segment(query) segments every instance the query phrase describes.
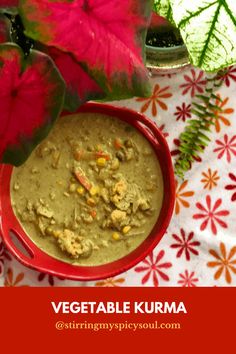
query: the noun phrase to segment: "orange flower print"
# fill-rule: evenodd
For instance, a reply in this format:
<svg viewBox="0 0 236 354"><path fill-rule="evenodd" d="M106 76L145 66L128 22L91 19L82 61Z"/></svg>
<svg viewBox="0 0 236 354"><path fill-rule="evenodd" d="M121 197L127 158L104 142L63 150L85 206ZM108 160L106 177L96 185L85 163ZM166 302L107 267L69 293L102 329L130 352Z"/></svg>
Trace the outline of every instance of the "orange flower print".
<svg viewBox="0 0 236 354"><path fill-rule="evenodd" d="M223 124L226 126L230 126L231 124L228 118L224 117L227 115L232 115L230 114L234 113L234 109L225 107L227 104L229 100L229 98L228 97L223 100L221 98L219 94L216 96L218 97L215 102L215 105L219 107L220 108L220 112L219 110L213 110L213 112L215 115L217 119L215 121L215 129L217 133L220 132L221 128L220 124L222 123Z"/></svg>
<svg viewBox="0 0 236 354"><path fill-rule="evenodd" d="M106 280L96 282L95 286L102 287L119 287L120 285L121 284L125 282L125 279L123 278L109 278L105 279Z"/></svg>
<svg viewBox="0 0 236 354"><path fill-rule="evenodd" d="M215 271L214 279L217 280L224 274L226 282L231 285L232 280L231 273L236 274L236 258L234 258L234 257L236 253L236 246L231 248L231 249L227 256L227 253L226 248L224 243L220 243L220 252L218 252L214 250L209 250L209 252L216 260L207 263L207 267L213 268L217 267L218 268L216 272Z"/></svg>
<svg viewBox="0 0 236 354"><path fill-rule="evenodd" d="M194 192L192 191L184 191L187 186L188 182L187 180L182 183L179 186L176 180L176 200L175 209L175 213L177 216L180 212L181 205L186 208L188 208L190 207L190 203L187 201L185 199L190 197L194 195Z"/></svg>
<svg viewBox="0 0 236 354"><path fill-rule="evenodd" d="M157 108L158 104L162 110L166 110L169 108L168 107L163 101L163 99L166 99L172 97L172 93L168 92L168 91L170 87L168 86L162 88L157 84L154 86L153 93L149 98L137 98L138 103L139 102L143 102L144 103L142 107L141 108L141 113L143 113L147 111L150 105L151 105L152 109L152 114L155 118L157 116L157 112L158 112Z"/></svg>
<svg viewBox="0 0 236 354"><path fill-rule="evenodd" d="M15 287L17 286L21 287L25 287L28 285L19 285L23 279L24 277L24 273L19 273L14 280L13 271L11 268L8 268L4 284L5 287Z"/></svg>
<svg viewBox="0 0 236 354"><path fill-rule="evenodd" d="M221 178L218 175L218 171L214 171L214 172L209 168L207 172L202 172L202 176L205 177L200 181L205 184L204 187L204 189L209 189L210 191L213 187L217 186L217 181Z"/></svg>

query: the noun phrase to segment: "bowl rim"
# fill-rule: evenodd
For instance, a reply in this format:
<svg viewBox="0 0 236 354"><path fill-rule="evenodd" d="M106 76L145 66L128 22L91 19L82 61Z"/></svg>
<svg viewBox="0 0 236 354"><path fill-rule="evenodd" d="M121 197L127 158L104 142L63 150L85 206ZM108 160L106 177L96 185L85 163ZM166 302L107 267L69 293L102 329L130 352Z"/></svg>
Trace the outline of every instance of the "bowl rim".
<svg viewBox="0 0 236 354"><path fill-rule="evenodd" d="M173 74L190 66L191 64L190 56L187 49L186 44L170 47L157 47L146 45L145 44L146 62L146 66L149 71L154 75ZM183 58L176 58L173 60L170 58L175 55L176 56L181 55ZM163 55L166 58L163 62ZM169 55L169 61L166 59ZM162 57L158 57L158 53L160 56Z"/></svg>
<svg viewBox="0 0 236 354"><path fill-rule="evenodd" d="M157 47L145 44L145 48L151 51L156 52L173 52L175 50L183 50L187 52L187 48L185 44L178 45L170 47Z"/></svg>
<svg viewBox="0 0 236 354"><path fill-rule="evenodd" d="M117 118L132 125L143 134L149 141L154 149L160 164L162 172L164 185L164 195L163 202L159 217L150 234L137 248L127 255L115 261L97 266L79 266L64 262L47 254L36 245L24 231L13 211L10 199L10 180L13 167L9 165L0 165L0 230L3 240L11 254L21 263L29 268L61 278L82 281L93 281L113 277L124 272L133 267L144 259L153 250L163 237L171 220L175 201L175 181L170 151L166 139L153 121L142 114L127 108L114 106L109 104L95 103L90 102L83 105L75 112L63 112L62 116L73 115L77 113L99 113ZM28 256L21 252L12 239L10 235L11 230L27 252Z"/></svg>

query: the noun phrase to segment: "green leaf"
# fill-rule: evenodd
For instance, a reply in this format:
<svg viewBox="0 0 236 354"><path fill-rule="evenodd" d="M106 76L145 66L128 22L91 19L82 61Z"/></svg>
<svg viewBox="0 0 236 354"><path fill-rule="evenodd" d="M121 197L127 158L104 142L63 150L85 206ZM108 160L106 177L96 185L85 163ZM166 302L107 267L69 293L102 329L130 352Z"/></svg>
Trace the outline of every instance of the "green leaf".
<svg viewBox="0 0 236 354"><path fill-rule="evenodd" d="M173 22L173 18L172 9L170 4L170 0L154 0L154 11L161 16L166 18L167 19L171 22Z"/></svg>
<svg viewBox="0 0 236 354"><path fill-rule="evenodd" d="M223 68L236 63L236 0L169 0L172 8L174 21L181 32L181 34L189 52L191 61L195 66L199 67L208 72L215 72Z"/></svg>
<svg viewBox="0 0 236 354"><path fill-rule="evenodd" d="M187 124L183 133L180 134L180 142L179 149L180 153L175 163L175 174L181 178L184 178L184 174L190 169L194 160L199 160L200 156L199 155L204 151L204 147L207 147L210 139L207 135L211 130L211 126L213 126L218 118L217 112L221 109L218 107L212 111L208 111L210 107L216 108L212 102L215 98L219 99L214 93L219 86L219 75L218 73L213 77L208 75L206 87L204 95L198 95L192 105L192 113L196 118L188 120ZM223 83L222 79L220 85ZM195 106L198 109L194 109Z"/></svg>
<svg viewBox="0 0 236 354"><path fill-rule="evenodd" d="M200 139L207 141L205 142L210 142L211 140L209 137L204 134L200 132L201 133L198 133L199 138L202 138Z"/></svg>
<svg viewBox="0 0 236 354"><path fill-rule="evenodd" d="M205 107L200 104L194 102L193 105L193 106L199 110L199 111L203 111L205 114L206 107Z"/></svg>

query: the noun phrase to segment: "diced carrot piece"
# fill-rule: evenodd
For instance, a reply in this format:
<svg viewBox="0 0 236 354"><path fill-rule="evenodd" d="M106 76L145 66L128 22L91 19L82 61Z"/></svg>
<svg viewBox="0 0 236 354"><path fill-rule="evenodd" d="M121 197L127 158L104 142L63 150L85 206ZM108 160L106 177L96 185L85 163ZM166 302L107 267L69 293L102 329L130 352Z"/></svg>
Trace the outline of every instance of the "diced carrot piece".
<svg viewBox="0 0 236 354"><path fill-rule="evenodd" d="M117 138L114 140L114 146L117 150L121 148L123 145L121 139Z"/></svg>
<svg viewBox="0 0 236 354"><path fill-rule="evenodd" d="M97 158L105 158L108 162L110 159L110 155L105 153L101 151L97 152L95 154L96 159Z"/></svg>
<svg viewBox="0 0 236 354"><path fill-rule="evenodd" d="M77 169L74 173L76 178L77 178L77 179L85 189L89 191L92 187L92 185L82 171L78 170Z"/></svg>
<svg viewBox="0 0 236 354"><path fill-rule="evenodd" d="M74 153L74 158L76 161L80 161L84 153L84 151L82 150L76 150Z"/></svg>
<svg viewBox="0 0 236 354"><path fill-rule="evenodd" d="M96 218L97 213L96 210L91 210L90 215L94 218Z"/></svg>

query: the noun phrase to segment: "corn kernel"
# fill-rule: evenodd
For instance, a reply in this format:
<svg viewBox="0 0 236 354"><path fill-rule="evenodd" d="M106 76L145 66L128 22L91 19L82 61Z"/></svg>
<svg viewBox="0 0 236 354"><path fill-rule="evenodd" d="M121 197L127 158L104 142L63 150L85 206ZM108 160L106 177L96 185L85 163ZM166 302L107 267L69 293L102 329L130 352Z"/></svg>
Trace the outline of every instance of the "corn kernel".
<svg viewBox="0 0 236 354"><path fill-rule="evenodd" d="M72 183L71 185L70 183L69 190L69 191L73 193L74 192L76 191L77 187L78 186L74 183Z"/></svg>
<svg viewBox="0 0 236 354"><path fill-rule="evenodd" d="M77 188L77 193L81 195L84 195L85 191L85 189L81 186Z"/></svg>
<svg viewBox="0 0 236 354"><path fill-rule="evenodd" d="M122 230L123 235L124 234L126 234L131 230L131 226L124 226Z"/></svg>
<svg viewBox="0 0 236 354"><path fill-rule="evenodd" d="M58 230L54 230L52 233L52 235L56 238L58 238L60 235L60 231Z"/></svg>
<svg viewBox="0 0 236 354"><path fill-rule="evenodd" d="M119 167L120 163L118 159L119 158L115 158L112 162L111 167L112 170L117 170Z"/></svg>
<svg viewBox="0 0 236 354"><path fill-rule="evenodd" d="M97 186L92 186L90 190L89 191L89 192L91 196L95 196L95 195L99 194L99 187Z"/></svg>
<svg viewBox="0 0 236 354"><path fill-rule="evenodd" d="M106 164L106 159L102 157L98 158L96 162L99 167L104 167Z"/></svg>
<svg viewBox="0 0 236 354"><path fill-rule="evenodd" d="M96 204L95 200L92 198L88 198L87 200L87 204L92 207L94 207Z"/></svg>
<svg viewBox="0 0 236 354"><path fill-rule="evenodd" d="M53 235L54 232L51 227L47 227L45 230L46 234L49 235Z"/></svg>
<svg viewBox="0 0 236 354"><path fill-rule="evenodd" d="M112 238L116 241L120 240L120 237L119 233L115 232L112 234Z"/></svg>

